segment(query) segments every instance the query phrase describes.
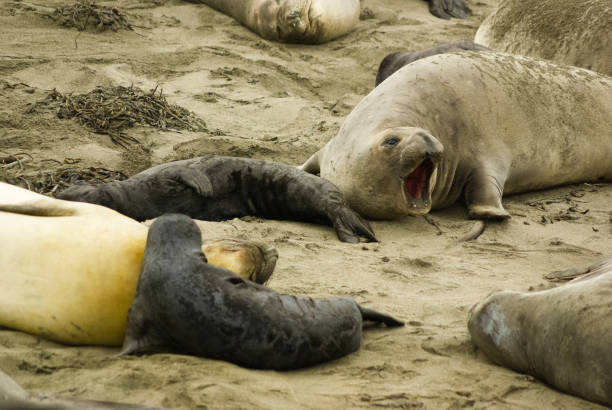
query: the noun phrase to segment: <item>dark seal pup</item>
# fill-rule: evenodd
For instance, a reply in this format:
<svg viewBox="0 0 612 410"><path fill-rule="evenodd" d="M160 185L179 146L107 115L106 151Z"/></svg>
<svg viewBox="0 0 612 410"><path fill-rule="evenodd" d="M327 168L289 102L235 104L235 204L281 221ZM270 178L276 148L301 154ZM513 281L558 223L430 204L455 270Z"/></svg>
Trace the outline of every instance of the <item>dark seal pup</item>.
<svg viewBox="0 0 612 410"><path fill-rule="evenodd" d="M281 294L260 285L244 280L227 270L209 265L201 249L201 233L193 221L185 215L169 214L156 219L149 230L143 263L135 297L128 314L128 321L122 354L130 354L149 351L172 351L226 361L250 368L285 370L300 368L335 359L356 351L360 347L363 320L382 322L389 326L400 326L404 324L389 316L360 306L351 298L314 299Z"/></svg>
<svg viewBox="0 0 612 410"><path fill-rule="evenodd" d="M286 165L255 159L214 156L206 156L191 159L167 163L146 170L124 181L94 186L74 186L61 193L57 198L103 205L139 221L155 218L165 213L183 213L195 219L217 221L250 215L273 219L299 220L331 223L341 241L357 243L361 235L370 241L377 241L370 225L348 206L339 190L330 182Z"/></svg>
<svg viewBox="0 0 612 410"><path fill-rule="evenodd" d="M420 59L431 56L456 51L466 50L477 51L491 51L486 47L469 41L467 42L444 43L428 49L415 52L397 52L387 55L381 62L378 69L375 86L377 86L389 76L404 66Z"/></svg>
<svg viewBox="0 0 612 410"><path fill-rule="evenodd" d="M472 341L480 349L494 362L518 371L531 374L560 390L608 406L612 406L612 297L612 258L587 268L585 275L573 280L569 284L543 291L526 293L507 291L494 293L478 304L471 311L468 326Z"/></svg>

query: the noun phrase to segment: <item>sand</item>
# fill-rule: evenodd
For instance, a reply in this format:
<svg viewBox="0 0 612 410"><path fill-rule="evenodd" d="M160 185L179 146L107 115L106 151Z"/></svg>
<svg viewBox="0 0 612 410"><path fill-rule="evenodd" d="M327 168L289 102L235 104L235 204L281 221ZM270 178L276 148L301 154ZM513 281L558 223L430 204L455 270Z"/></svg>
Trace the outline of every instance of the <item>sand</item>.
<svg viewBox="0 0 612 410"><path fill-rule="evenodd" d="M359 352L320 366L292 372L253 371L222 362L171 354L114 358L119 348L67 347L12 330L0 330L0 368L28 390L58 396L142 403L180 409L227 408L496 408L585 409L599 406L558 392L535 379L491 364L470 344L465 323L471 305L498 289L530 290L554 286L542 276L556 270L585 266L610 255L612 248L612 186L582 184L505 198L504 205L513 217L506 223L489 225L479 240L460 244L457 239L473 226L461 205L423 217L408 217L398 221L373 223L380 243L354 245L338 242L331 227L247 218L218 223L200 222L204 235L211 237L227 235L265 241L277 247L280 257L269 286L282 292L323 297L333 295L353 296L361 304L391 313L408 323L401 329L367 329ZM62 3L54 0L37 3L0 1L0 155L28 152L33 158L29 165L52 170L67 158L80 159L78 166L108 168L130 174L162 162L210 153L270 159L298 165L336 134L345 116L373 87L378 63L389 52L422 49L441 42L469 40L497 0L469 1L475 15L466 20L440 20L429 15L426 2L415 0L362 0L363 16L356 30L341 39L317 47L265 42L226 16L203 6L172 0L99 2L120 7L134 27L134 31L77 32L40 16ZM43 98L51 91L85 93L99 85L133 85L146 89L159 86L168 100L195 112L207 123L208 133L136 127L127 132L140 142L125 149L71 120L58 119L53 112L25 113L30 104Z"/></svg>

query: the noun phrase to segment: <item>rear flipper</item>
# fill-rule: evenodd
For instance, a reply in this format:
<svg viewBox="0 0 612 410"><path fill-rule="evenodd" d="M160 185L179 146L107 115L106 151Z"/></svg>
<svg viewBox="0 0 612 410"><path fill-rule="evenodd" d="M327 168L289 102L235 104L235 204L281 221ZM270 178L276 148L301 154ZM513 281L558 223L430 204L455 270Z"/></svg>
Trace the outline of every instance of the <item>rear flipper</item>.
<svg viewBox="0 0 612 410"><path fill-rule="evenodd" d="M18 214L37 216L71 216L77 214L82 207L69 202L57 200L10 184L0 182L0 211Z"/></svg>
<svg viewBox="0 0 612 410"><path fill-rule="evenodd" d="M360 237L364 237L367 242L376 242L378 241L369 223L348 206L345 205L332 213L329 217L340 241L352 243L360 243Z"/></svg>
<svg viewBox="0 0 612 410"><path fill-rule="evenodd" d="M371 321L383 323L389 327L393 327L404 326L404 322L401 321L389 315L358 305L360 311L362 315L363 321Z"/></svg>
<svg viewBox="0 0 612 410"><path fill-rule="evenodd" d="M472 11L467 5L464 0L428 0L430 13L437 17L444 19L449 19L453 17L458 18L464 18L468 17L472 15Z"/></svg>

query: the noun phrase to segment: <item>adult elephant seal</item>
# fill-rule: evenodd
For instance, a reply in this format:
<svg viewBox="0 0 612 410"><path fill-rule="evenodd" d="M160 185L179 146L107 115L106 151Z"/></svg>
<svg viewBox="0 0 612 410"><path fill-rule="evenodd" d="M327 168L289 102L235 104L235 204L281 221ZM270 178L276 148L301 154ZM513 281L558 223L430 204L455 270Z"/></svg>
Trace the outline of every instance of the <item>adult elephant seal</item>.
<svg viewBox="0 0 612 410"><path fill-rule="evenodd" d="M324 43L344 35L353 30L359 21L360 11L360 0L354 0L187 0L193 3L200 3L205 4L233 18L263 38L268 40L294 43L315 44ZM430 12L437 17L448 19L452 17L463 18L470 16L472 12L463 0L428 0Z"/></svg>
<svg viewBox="0 0 612 410"><path fill-rule="evenodd" d="M326 42L341 36L351 31L358 24L360 12L360 0L204 0L188 0L194 3L203 3L233 18L263 38L269 40L296 43L306 43L317 44Z"/></svg>
<svg viewBox="0 0 612 410"><path fill-rule="evenodd" d="M457 42L453 43L444 43L428 49L415 52L397 52L387 55L380 63L376 77L376 81L375 85L377 86L389 76L404 66L420 59L439 54L455 51L467 50L478 51L490 51L490 49L481 45L471 42Z"/></svg>
<svg viewBox="0 0 612 410"><path fill-rule="evenodd" d="M361 340L363 319L384 323L388 326L401 326L403 323L387 315L360 306L351 298L314 299L280 294L257 284L246 281L227 270L209 265L205 256L201 251L201 234L194 222L186 215L172 214L159 217L152 225L149 231L144 259L134 301L129 311L127 330L122 353L129 354L150 351L170 351L228 361L250 368L286 370L304 367L335 359L358 350Z"/></svg>
<svg viewBox="0 0 612 410"><path fill-rule="evenodd" d="M134 295L146 243L147 227L112 210L96 205L57 200L0 182L0 298L0 325L68 344L120 345L124 338L127 313ZM246 278L264 282L273 271L278 254L275 249L254 244L222 241L205 243L203 247L211 256L210 262L232 269Z"/></svg>
<svg viewBox="0 0 612 410"><path fill-rule="evenodd" d="M612 259L585 276L554 289L529 293L506 291L494 293L474 307L471 311L468 326L472 341L480 349L494 362L520 372L528 373L546 382L559 390L612 407L612 345L610 341L612 337Z"/></svg>
<svg viewBox="0 0 612 410"><path fill-rule="evenodd" d="M471 219L501 219L510 217L501 202L502 194L511 194L582 181L612 180L612 79L587 70L500 53L464 51L437 55L416 61L400 69L366 96L349 115L336 136L301 167L308 172L318 173L338 186L351 206L366 217L385 219L424 214L433 209L446 207L464 197Z"/></svg>
<svg viewBox="0 0 612 410"><path fill-rule="evenodd" d="M52 398L39 394L29 394L25 391L14 381L0 370L0 409L7 410L81 410L85 409L90 410L165 410L161 408L144 405L99 401L74 399L66 398Z"/></svg>
<svg viewBox="0 0 612 410"><path fill-rule="evenodd" d="M503 0L493 12L483 22L476 33L475 42L485 45L495 50L551 60L557 63L582 67L612 76L612 3L608 0Z"/></svg>
<svg viewBox="0 0 612 410"><path fill-rule="evenodd" d="M153 218L166 213L182 213L196 219L217 221L250 215L275 219L302 220L329 223L333 225L340 241L358 243L361 235L369 241L376 241L373 231L367 222L347 206L342 195L335 186L328 181L308 174L289 166L262 160L216 156L207 156L163 164L144 171L126 180L93 186L74 186L61 193L58 198L100 204L140 221Z"/></svg>

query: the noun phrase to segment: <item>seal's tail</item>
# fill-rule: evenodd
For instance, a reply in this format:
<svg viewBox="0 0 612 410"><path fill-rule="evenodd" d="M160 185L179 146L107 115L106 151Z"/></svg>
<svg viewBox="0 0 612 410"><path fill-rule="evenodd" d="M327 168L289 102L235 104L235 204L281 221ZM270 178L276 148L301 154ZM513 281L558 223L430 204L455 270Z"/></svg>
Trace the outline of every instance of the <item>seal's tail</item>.
<svg viewBox="0 0 612 410"><path fill-rule="evenodd" d="M405 323L391 316L381 312L361 306L359 306L362 316L363 320L378 322L384 323L387 327L394 327L403 326Z"/></svg>

